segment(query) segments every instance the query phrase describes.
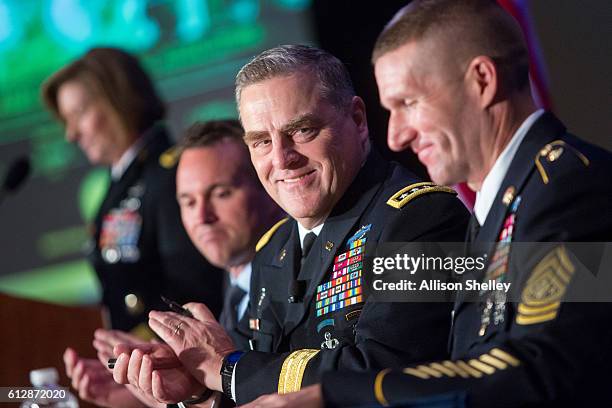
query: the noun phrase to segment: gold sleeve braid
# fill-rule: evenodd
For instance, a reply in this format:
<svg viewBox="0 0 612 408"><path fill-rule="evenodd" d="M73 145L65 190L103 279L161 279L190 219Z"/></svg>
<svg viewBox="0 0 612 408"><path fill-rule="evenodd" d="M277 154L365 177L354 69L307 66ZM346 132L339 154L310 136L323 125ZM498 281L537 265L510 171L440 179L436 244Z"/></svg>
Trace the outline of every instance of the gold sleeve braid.
<svg viewBox="0 0 612 408"><path fill-rule="evenodd" d="M278 388L278 394L284 394L299 391L301 388L303 377L307 366L310 360L316 356L321 351L317 349L301 349L293 352L284 360L279 377Z"/></svg>
<svg viewBox="0 0 612 408"><path fill-rule="evenodd" d="M375 379L374 386L374 391L375 397L379 404L383 406L387 406L389 405L384 395L383 390L383 380L386 374L390 372L390 369L384 369L378 373Z"/></svg>
<svg viewBox="0 0 612 408"><path fill-rule="evenodd" d="M426 365L404 368L403 373L427 380L428 379L445 377L456 377L457 375L463 378L480 378L484 376L491 375L498 371L504 370L510 366L516 367L521 364L519 360L509 353L498 348L493 348L489 352L478 357L467 361L458 360L454 361L447 360L442 362L437 362Z"/></svg>
<svg viewBox="0 0 612 408"><path fill-rule="evenodd" d="M520 366L521 362L519 359L507 352L498 348L493 348L489 352L468 361L457 360L455 361L446 360L441 362L436 362L426 365L424 364L416 366L404 368L402 372L407 375L413 376L423 380L431 380L444 377L481 378L494 374L499 371L507 369L509 366L516 367ZM392 369L384 369L378 373L375 378L373 386L374 390L374 395L379 404L383 406L388 406L389 404L383 392L383 382L385 377Z"/></svg>

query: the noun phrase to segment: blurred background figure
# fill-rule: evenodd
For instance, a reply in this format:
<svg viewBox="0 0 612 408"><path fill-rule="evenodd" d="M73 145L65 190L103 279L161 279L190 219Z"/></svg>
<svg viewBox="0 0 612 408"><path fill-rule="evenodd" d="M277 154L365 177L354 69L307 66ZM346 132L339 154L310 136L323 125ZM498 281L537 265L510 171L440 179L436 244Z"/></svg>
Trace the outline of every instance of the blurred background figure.
<svg viewBox="0 0 612 408"><path fill-rule="evenodd" d="M144 324L149 310L164 308L160 294L181 303L193 300L205 303L218 313L221 306L222 273L205 261L190 241L181 224L175 193L176 161L163 120L165 115L165 106L157 94L151 81L135 57L117 48L93 48L80 58L56 72L43 84L42 94L46 105L65 126L65 136L67 140L78 145L91 163L110 167L111 183L91 228L91 246L89 258L101 283L103 304L109 309L112 328L124 330L136 330L136 334L146 337L148 330Z"/></svg>

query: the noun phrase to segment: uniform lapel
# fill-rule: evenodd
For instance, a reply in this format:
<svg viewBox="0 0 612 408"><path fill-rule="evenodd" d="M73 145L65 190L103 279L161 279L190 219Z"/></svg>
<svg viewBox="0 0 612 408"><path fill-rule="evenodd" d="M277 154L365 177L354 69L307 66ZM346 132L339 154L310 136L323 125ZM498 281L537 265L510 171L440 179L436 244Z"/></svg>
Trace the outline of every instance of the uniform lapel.
<svg viewBox="0 0 612 408"><path fill-rule="evenodd" d="M170 146L168 137L163 126L154 126L144 133L141 137L146 138L146 143L136 157L128 167L120 179L110 184L109 189L101 205L96 217L96 241L98 239L102 222L102 217L106 214L113 208L118 206L120 202L126 195L126 190L137 182L148 159L152 156L156 157Z"/></svg>
<svg viewBox="0 0 612 408"><path fill-rule="evenodd" d="M307 287L305 295L302 302L289 304L288 312L285 321L285 335L289 335L300 323L307 314L309 307L317 286L322 280L331 265L337 250L356 224L359 219L359 215L350 216L350 217L335 219L331 219L326 220L325 226L315 241L307 259L300 273L298 279L307 281ZM329 243L333 243L333 247L329 249ZM288 277L292 271L287 271Z"/></svg>
<svg viewBox="0 0 612 408"><path fill-rule="evenodd" d="M282 324L285 320L287 309L285 306L288 302L289 293L288 291L289 285L293 277L293 271L296 266L299 267L300 263L301 254L299 250L299 235L296 221L292 221L293 225L290 233L286 242L280 246L280 250L274 255L269 264L261 266L262 275L267 276L266 282L274 285L277 290L271 290L270 293L278 293L282 296L277 299L271 299L270 307L279 323Z"/></svg>
<svg viewBox="0 0 612 408"><path fill-rule="evenodd" d="M290 305L286 320L284 334L288 335L297 327L307 314L317 287L329 271L336 254L341 251L349 235L356 227L358 222L381 187L387 167L382 166L377 153L373 151L356 178L330 216L326 219L323 229L315 241L306 261L299 275L299 279L307 281L307 287L303 302Z"/></svg>
<svg viewBox="0 0 612 408"><path fill-rule="evenodd" d="M475 240L477 242L490 244L489 253L492 249L492 245L496 242L504 220L507 214L513 199L519 195L525 183L535 168L535 159L542 147L546 144L558 138L565 130L562 124L550 113L544 113L533 125L522 142L505 176L488 215ZM504 196L510 189L514 191L512 200L504 200Z"/></svg>
<svg viewBox="0 0 612 408"><path fill-rule="evenodd" d="M112 208L118 207L120 202L126 195L126 190L138 180L142 171L144 160L140 160L140 154L131 164L119 180L111 183L104 199L96 216L96 241L98 240L104 216L109 213Z"/></svg>
<svg viewBox="0 0 612 408"><path fill-rule="evenodd" d="M552 114L547 112L538 119L529 130L518 149L511 163L484 223L479 230L470 248L474 248L472 255L476 252L480 254L485 253L491 259L504 221L511 207L512 202L521 192L526 182L535 169L535 159L542 147L561 136L565 131L565 127ZM461 309L467 298L459 292L455 305L455 315ZM504 203L504 196L510 187L514 189L513 199ZM479 279L484 277L484 272L488 269L486 267L480 276L469 276L469 278Z"/></svg>
<svg viewBox="0 0 612 408"><path fill-rule="evenodd" d="M135 183L140 176L144 159L139 155L130 165L126 171L119 180L111 183L105 200L101 208L105 213L109 211L112 208L116 206L125 195L127 188ZM147 154L144 151L140 154Z"/></svg>

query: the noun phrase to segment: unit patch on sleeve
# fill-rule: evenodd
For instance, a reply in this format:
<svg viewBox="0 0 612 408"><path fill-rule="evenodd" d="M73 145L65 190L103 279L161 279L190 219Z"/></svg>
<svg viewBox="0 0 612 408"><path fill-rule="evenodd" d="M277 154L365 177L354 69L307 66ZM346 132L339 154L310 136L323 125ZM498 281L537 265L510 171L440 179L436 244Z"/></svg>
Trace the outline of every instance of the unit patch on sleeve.
<svg viewBox="0 0 612 408"><path fill-rule="evenodd" d="M539 323L555 319L561 304L561 300L575 270L574 266L563 246L559 246L554 249L540 261L534 269L523 290L521 298L521 302L518 307L518 314L516 318L516 323L522 325L527 325Z"/></svg>

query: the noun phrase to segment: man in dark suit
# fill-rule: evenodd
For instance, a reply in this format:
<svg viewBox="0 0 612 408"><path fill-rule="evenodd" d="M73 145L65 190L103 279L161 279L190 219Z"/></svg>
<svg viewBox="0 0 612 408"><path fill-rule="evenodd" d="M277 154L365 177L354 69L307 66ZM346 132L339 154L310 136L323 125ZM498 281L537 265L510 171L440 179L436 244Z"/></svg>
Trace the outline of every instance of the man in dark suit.
<svg viewBox="0 0 612 408"><path fill-rule="evenodd" d="M450 303L370 302L363 279L369 272L364 265L367 248L375 249L377 244L395 241L416 241L429 242L462 240L467 224L467 212L451 189L424 182L399 165L387 162L371 149L363 101L355 95L348 75L341 62L326 52L308 46L282 46L264 52L242 68L237 77L237 100L252 160L262 183L270 195L292 218L263 237L254 264L248 319L243 319L245 329L255 331L249 351L237 351L204 307L194 305L189 307L196 319L184 318L172 313L151 313L150 325L172 348L185 368L207 388L221 391L242 403L271 391L291 392L318 381L325 370L341 368L362 369L400 364L446 355L446 336L450 321ZM148 384L146 371L129 376L129 367L138 366L143 358L141 351L120 355L114 378L140 387L145 391L157 388Z"/></svg>
<svg viewBox="0 0 612 408"><path fill-rule="evenodd" d="M601 258L582 257L571 241L607 241L612 234L612 154L570 135L551 113L536 109L529 88L527 50L518 24L493 1L442 0L414 1L395 16L380 36L375 47L373 59L382 104L390 111L388 143L393 150L413 149L435 182L448 184L465 181L478 192L471 231L472 250L488 253L490 261L482 274L465 278L512 284L508 293L494 289L483 289L470 299L468 292L459 294L454 310L454 326L451 334L452 358L363 374L354 372L328 373L319 385L286 397L267 396L250 406L333 407L394 405L400 407L443 406L475 407L560 406L610 406L612 397L609 391L612 335L612 304L608 302L594 303L597 284L610 281L610 270L596 268ZM587 247L587 255L598 255L596 246Z"/></svg>

